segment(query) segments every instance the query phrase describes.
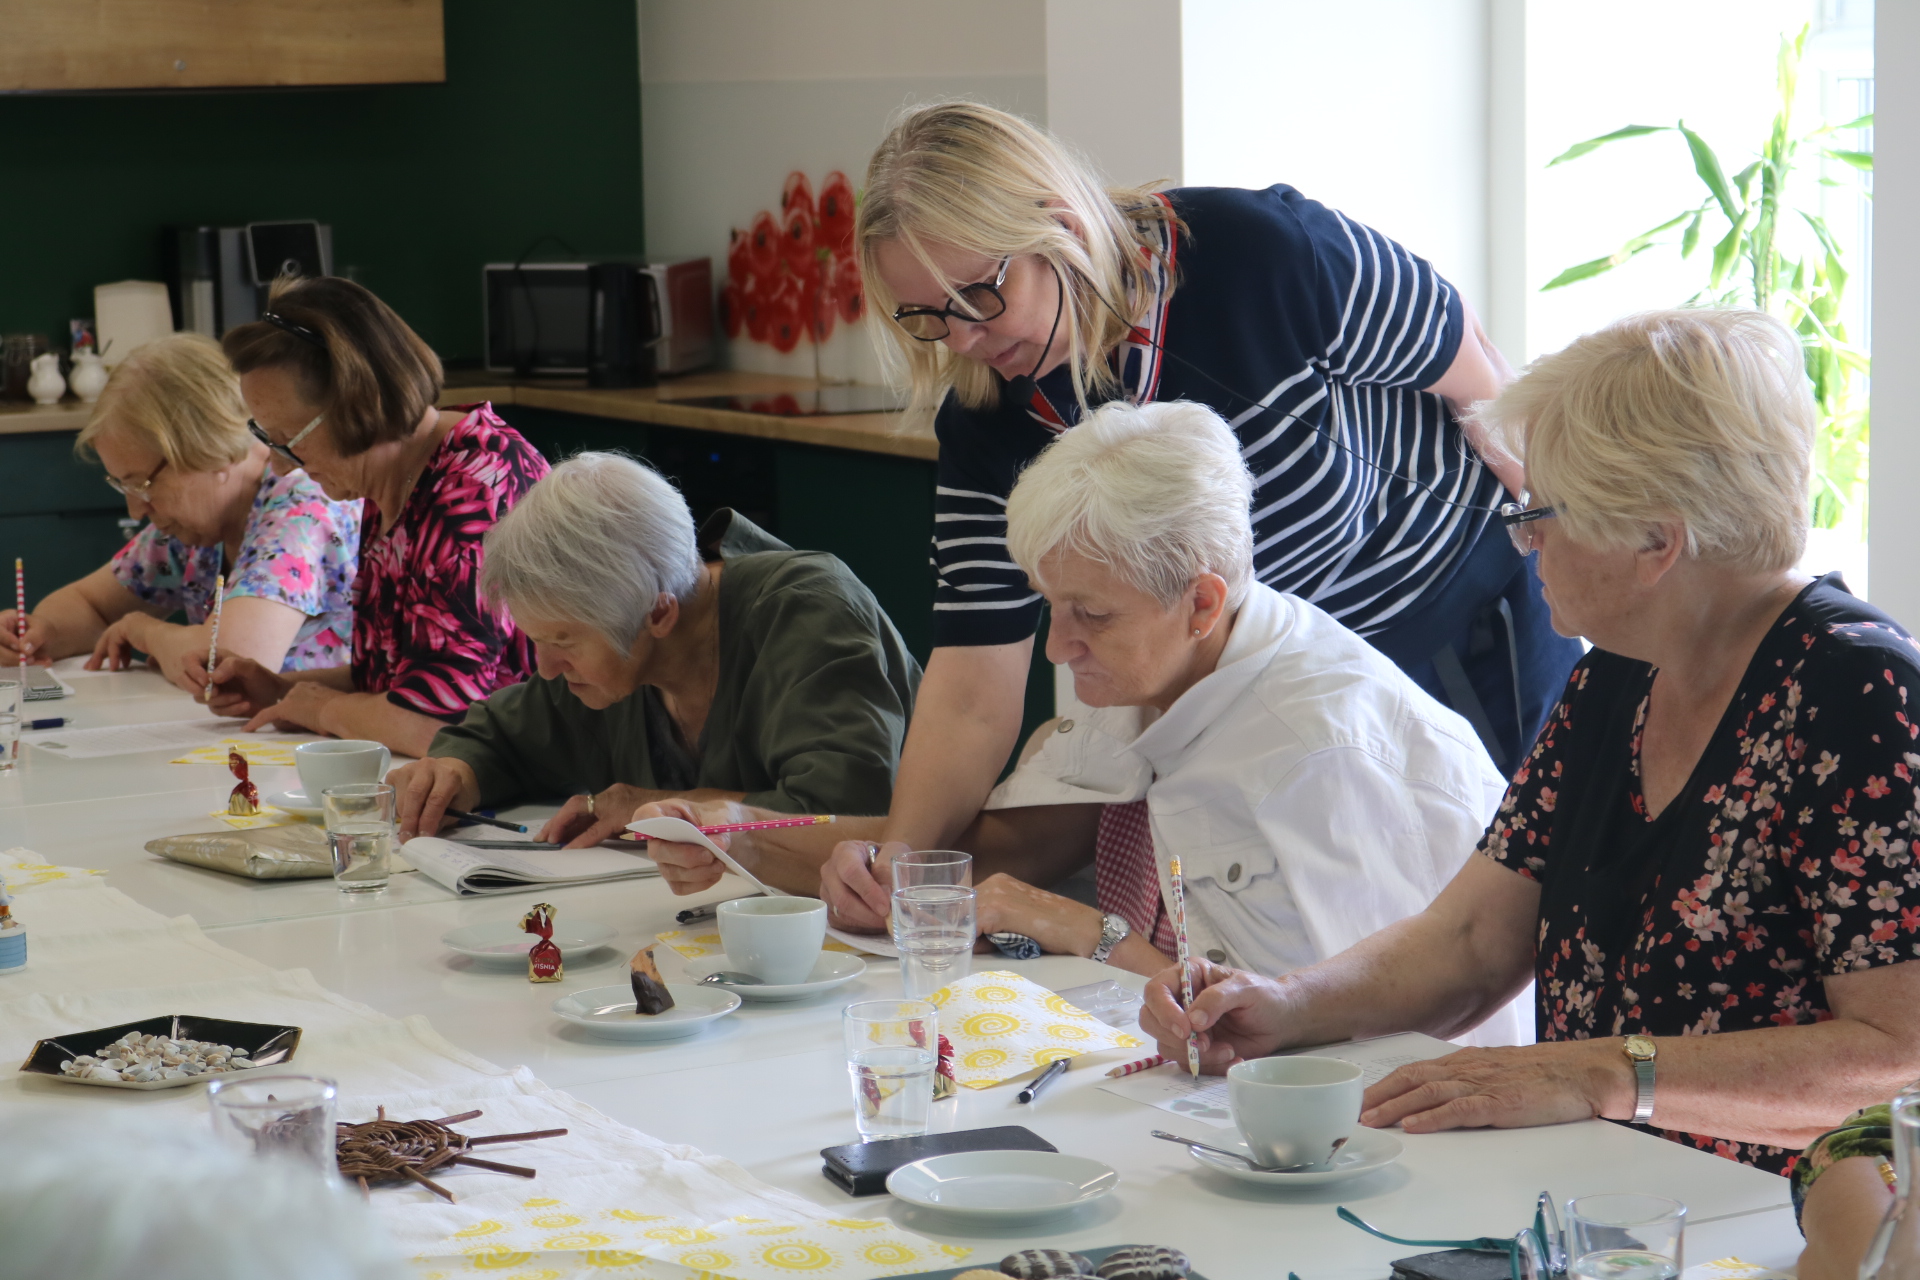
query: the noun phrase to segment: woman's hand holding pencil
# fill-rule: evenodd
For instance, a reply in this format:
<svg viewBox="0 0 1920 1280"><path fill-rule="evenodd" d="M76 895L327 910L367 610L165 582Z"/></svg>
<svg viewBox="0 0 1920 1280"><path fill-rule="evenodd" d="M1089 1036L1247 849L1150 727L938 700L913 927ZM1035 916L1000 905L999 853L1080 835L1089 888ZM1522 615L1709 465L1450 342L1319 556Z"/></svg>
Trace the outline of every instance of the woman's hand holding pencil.
<svg viewBox="0 0 1920 1280"><path fill-rule="evenodd" d="M1184 966L1171 966L1148 982L1139 1024L1156 1041L1160 1054L1184 1067L1188 1060L1189 1036L1196 1051L1202 1072L1221 1075L1236 1061L1264 1056L1287 1045L1288 1029L1282 1021L1283 999L1276 997L1277 981L1196 958ZM1190 1003L1182 1007L1183 972L1194 993Z"/></svg>

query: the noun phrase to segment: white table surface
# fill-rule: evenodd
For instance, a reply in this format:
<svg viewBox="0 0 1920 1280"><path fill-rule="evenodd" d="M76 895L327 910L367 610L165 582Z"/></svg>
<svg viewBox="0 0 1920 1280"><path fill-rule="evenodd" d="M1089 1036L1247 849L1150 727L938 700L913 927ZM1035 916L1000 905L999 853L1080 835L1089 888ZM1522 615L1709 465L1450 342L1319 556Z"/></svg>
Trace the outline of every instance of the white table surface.
<svg viewBox="0 0 1920 1280"><path fill-rule="evenodd" d="M191 915L220 943L277 968L309 968L324 986L395 1016L425 1014L452 1043L501 1065L530 1067L539 1077L646 1133L730 1157L769 1183L850 1213L887 1216L936 1238L976 1245L986 1266L1017 1247L1152 1242L1179 1245L1210 1280L1262 1280L1296 1270L1306 1280L1385 1277L1389 1260L1419 1251L1375 1240L1334 1218L1339 1203L1396 1235L1437 1237L1511 1233L1530 1219L1535 1195L1631 1190L1674 1197L1690 1205L1689 1262L1735 1254L1766 1266L1790 1267L1799 1249L1784 1179L1600 1121L1527 1130L1400 1135L1407 1149L1398 1164L1344 1185L1286 1193L1248 1186L1198 1166L1179 1148L1147 1136L1174 1118L1097 1089L1114 1054L1069 1072L1030 1107L1005 1086L935 1104L936 1129L1024 1123L1063 1150L1105 1161L1123 1174L1116 1194L1041 1228L992 1236L883 1197L850 1199L821 1177L819 1149L856 1138L837 1012L851 1000L898 995L897 964L879 960L853 985L803 1003L746 1006L692 1039L650 1046L598 1042L549 1012L562 992L624 982L624 958L688 905L738 894L737 884L678 900L655 880L458 899L417 874L401 875L377 898L347 898L325 880L254 882L161 860L141 847L154 836L211 830L233 781L222 767L169 765L170 751L71 762L29 747L11 776L0 778L0 848L25 844L53 862L108 870L110 883L155 911ZM520 970L483 968L445 949L438 939L457 924L518 918L536 897L556 904L562 920L595 919L618 931L613 948L567 960L565 982L533 986ZM76 697L31 705L35 715L66 714L77 727L178 719L204 712L149 672L76 680ZM1056 989L1111 977L1138 988L1140 979L1074 957L1045 957L1025 964L976 958ZM292 769L255 769L262 795L296 785Z"/></svg>

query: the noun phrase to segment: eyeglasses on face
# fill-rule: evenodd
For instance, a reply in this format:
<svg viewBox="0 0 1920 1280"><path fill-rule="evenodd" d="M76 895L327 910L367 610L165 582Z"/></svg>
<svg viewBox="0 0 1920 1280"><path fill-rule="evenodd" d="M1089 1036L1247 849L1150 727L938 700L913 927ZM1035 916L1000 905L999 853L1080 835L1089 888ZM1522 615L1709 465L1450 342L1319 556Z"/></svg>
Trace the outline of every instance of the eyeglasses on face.
<svg viewBox="0 0 1920 1280"><path fill-rule="evenodd" d="M940 308L902 306L895 311L893 318L911 337L924 342L937 341L950 335L949 318L974 323L989 321L1004 313L1007 304L1000 290L1006 278L1011 260L1009 256L1002 260L993 281L973 283L956 290L956 301Z"/></svg>
<svg viewBox="0 0 1920 1280"><path fill-rule="evenodd" d="M162 471L170 464L164 460L142 480L123 480L109 473L104 477L107 485L122 495L144 502L149 502L151 486Z"/></svg>
<svg viewBox="0 0 1920 1280"><path fill-rule="evenodd" d="M1530 496L1523 491L1519 502L1503 504L1498 511L1499 517L1517 551L1524 557L1539 549L1539 530L1532 527L1533 523L1556 516L1556 509L1552 507L1528 508Z"/></svg>
<svg viewBox="0 0 1920 1280"><path fill-rule="evenodd" d="M284 444L274 441L256 421L250 418L247 425L253 437L268 447L271 453L295 466L304 466L302 459L294 452L294 448L316 429L325 417L324 412L313 419L289 441Z"/></svg>

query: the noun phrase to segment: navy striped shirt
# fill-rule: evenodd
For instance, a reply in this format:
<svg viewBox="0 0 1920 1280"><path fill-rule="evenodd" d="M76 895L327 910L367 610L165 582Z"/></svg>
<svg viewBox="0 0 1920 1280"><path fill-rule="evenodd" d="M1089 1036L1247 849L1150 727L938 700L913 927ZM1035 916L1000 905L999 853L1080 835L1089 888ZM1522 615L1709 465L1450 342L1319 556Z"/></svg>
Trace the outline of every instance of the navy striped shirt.
<svg viewBox="0 0 1920 1280"><path fill-rule="evenodd" d="M1465 316L1458 293L1429 264L1387 238L1282 184L1262 191L1186 187L1166 194L1188 229L1170 249L1177 285L1122 348L1123 381L1135 401L1186 399L1214 407L1235 429L1256 485L1252 508L1256 575L1275 589L1307 598L1362 635L1377 635L1407 618L1410 605L1445 585L1501 500L1499 482L1470 449L1443 400L1422 390L1445 374L1460 345ZM1041 380L1034 403L968 410L950 394L935 419L940 447L932 560L937 576L934 628L936 646L1015 643L1036 631L1042 602L1006 551L1005 503L1018 472L1079 415L1065 365ZM1138 338L1143 329L1164 347L1164 354Z"/></svg>

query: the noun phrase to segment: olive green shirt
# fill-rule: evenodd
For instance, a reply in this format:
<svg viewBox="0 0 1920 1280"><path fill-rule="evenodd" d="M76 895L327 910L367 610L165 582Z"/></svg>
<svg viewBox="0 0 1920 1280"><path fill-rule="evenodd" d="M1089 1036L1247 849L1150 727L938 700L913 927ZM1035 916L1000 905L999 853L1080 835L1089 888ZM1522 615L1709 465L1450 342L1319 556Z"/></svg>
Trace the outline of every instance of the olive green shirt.
<svg viewBox="0 0 1920 1280"><path fill-rule="evenodd" d="M702 555L725 564L719 579L717 689L698 745L685 751L658 692L649 685L602 711L589 709L558 679L535 678L497 691L435 737L429 754L465 760L475 772L483 808L604 789L616 783L672 791L708 788L745 793L745 803L780 811L872 815L885 814L921 671L874 596L842 562L828 553L795 551L734 512L722 510L701 528Z"/></svg>

